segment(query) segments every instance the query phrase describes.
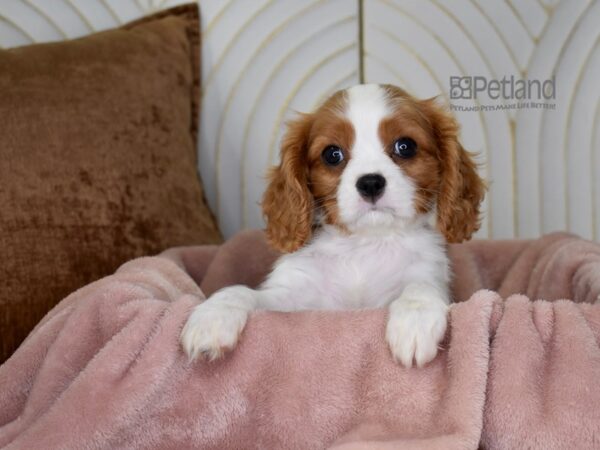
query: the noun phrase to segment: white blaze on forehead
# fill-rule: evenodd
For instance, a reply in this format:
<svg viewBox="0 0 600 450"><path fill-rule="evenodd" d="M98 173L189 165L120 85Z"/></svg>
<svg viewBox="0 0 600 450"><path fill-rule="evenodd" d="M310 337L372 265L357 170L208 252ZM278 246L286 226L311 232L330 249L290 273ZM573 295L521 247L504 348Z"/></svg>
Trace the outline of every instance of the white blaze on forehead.
<svg viewBox="0 0 600 450"><path fill-rule="evenodd" d="M384 156L383 151L383 146L380 140L379 133L379 126L381 121L390 114L386 91L380 86L376 84L368 84L351 87L347 92L347 109L346 114L354 129L355 135L354 145L352 151L352 158L361 160L363 164L370 162L372 163Z"/></svg>
<svg viewBox="0 0 600 450"><path fill-rule="evenodd" d="M384 88L377 84L364 84L351 87L347 89L348 107L348 114L359 114L367 110L378 111L384 114L387 112L387 93Z"/></svg>

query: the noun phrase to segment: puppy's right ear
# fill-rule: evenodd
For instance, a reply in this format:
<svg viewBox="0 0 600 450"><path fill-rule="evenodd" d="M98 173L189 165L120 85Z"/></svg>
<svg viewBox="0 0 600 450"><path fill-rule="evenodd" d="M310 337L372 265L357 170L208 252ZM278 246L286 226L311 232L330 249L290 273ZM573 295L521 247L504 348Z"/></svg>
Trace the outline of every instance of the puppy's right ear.
<svg viewBox="0 0 600 450"><path fill-rule="evenodd" d="M313 123L313 116L309 114L304 114L288 124L288 129L283 139L280 154L280 164L270 169L268 176L268 186L264 194L262 203L263 213L267 223L266 231L268 240L273 247L282 252L292 252L300 248L311 236L313 217L313 197L308 186L308 166L307 157L310 131Z"/></svg>

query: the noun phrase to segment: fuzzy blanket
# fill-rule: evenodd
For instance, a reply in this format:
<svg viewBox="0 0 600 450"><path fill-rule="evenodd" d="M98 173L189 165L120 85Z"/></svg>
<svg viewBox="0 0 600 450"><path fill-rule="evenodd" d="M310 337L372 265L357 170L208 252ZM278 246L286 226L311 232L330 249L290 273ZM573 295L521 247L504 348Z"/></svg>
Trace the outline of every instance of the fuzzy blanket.
<svg viewBox="0 0 600 450"><path fill-rule="evenodd" d="M0 369L0 447L10 449L117 449L121 448L286 449L475 449L479 446L490 449L600 449L600 305L592 305L600 294L600 245L560 233L531 241L478 241L449 247L456 276L453 290L457 303L451 308L449 330L438 358L422 369L406 369L393 362L384 339L385 310L283 313L259 311L251 316L238 348L221 361L189 363L179 346L178 336L191 308L216 289L234 283L259 284L277 255L268 250L260 231L240 234L222 246L173 249L157 257L136 259L122 266L117 272L70 295L44 318L15 354Z"/></svg>

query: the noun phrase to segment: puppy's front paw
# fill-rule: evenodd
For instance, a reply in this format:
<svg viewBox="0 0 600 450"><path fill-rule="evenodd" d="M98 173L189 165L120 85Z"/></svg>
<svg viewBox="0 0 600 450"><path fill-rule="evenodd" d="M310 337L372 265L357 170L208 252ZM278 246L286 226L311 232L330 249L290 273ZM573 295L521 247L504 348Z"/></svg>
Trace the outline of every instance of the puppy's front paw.
<svg viewBox="0 0 600 450"><path fill-rule="evenodd" d="M236 295L244 292L236 292L235 288L229 288L216 293L203 303L195 307L181 333L181 343L190 360L196 359L200 354L211 360L221 357L225 352L233 349L236 345L239 337L245 326L249 312L249 305L244 304L244 299Z"/></svg>
<svg viewBox="0 0 600 450"><path fill-rule="evenodd" d="M390 312L386 332L386 339L390 347L393 357L407 367L411 367L414 359L419 368L434 359L437 353L439 343L443 338L446 330L448 305L437 295L431 296L431 292L407 291L406 290L401 297L390 305Z"/></svg>

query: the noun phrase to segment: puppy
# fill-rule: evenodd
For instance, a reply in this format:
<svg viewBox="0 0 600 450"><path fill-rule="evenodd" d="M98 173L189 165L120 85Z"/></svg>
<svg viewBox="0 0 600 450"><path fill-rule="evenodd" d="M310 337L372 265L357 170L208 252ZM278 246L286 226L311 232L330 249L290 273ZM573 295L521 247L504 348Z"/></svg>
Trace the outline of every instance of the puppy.
<svg viewBox="0 0 600 450"><path fill-rule="evenodd" d="M419 101L395 86L370 84L357 86L335 93L315 113L302 115L290 124L282 144L280 165L272 169L262 205L267 224L266 234L270 243L284 253L264 283L256 291L244 286L227 287L217 292L194 309L181 334L182 346L192 360L201 354L213 359L234 348L252 310L259 309L286 311L313 309L355 309L389 307L386 338L394 358L407 367L424 365L436 356L438 345L446 331L451 271L446 251L446 242L462 242L479 228L479 209L485 190L471 155L463 149L457 138L458 128L456 121L432 100Z"/></svg>

